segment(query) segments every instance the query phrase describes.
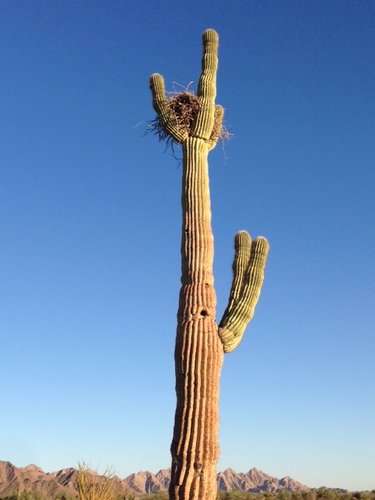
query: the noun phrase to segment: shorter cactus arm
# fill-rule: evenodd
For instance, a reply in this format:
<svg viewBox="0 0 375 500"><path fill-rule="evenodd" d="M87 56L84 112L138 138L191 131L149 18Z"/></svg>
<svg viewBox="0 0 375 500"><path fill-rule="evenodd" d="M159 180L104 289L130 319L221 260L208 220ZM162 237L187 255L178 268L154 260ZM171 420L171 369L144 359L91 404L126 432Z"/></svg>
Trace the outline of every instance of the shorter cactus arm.
<svg viewBox="0 0 375 500"><path fill-rule="evenodd" d="M229 302L219 326L219 333L223 346L224 352L231 352L238 346L242 339L247 325L253 317L254 312L260 293L264 277L264 270L269 249L269 245L266 239L262 237L257 238L252 242L249 233L242 231L236 234L235 243L235 256L233 266L233 278Z"/></svg>
<svg viewBox="0 0 375 500"><path fill-rule="evenodd" d="M210 138L208 142L208 147L209 151L210 151L215 148L216 145L218 140L221 136L223 124L224 114L224 108L220 105L215 105L214 122L214 124Z"/></svg>
<svg viewBox="0 0 375 500"><path fill-rule="evenodd" d="M188 136L187 132L180 129L175 117L168 106L168 101L165 92L164 78L160 74L156 73L150 76L150 86L153 97L153 105L155 110L158 114L161 122L165 130L176 142L181 143L185 141Z"/></svg>

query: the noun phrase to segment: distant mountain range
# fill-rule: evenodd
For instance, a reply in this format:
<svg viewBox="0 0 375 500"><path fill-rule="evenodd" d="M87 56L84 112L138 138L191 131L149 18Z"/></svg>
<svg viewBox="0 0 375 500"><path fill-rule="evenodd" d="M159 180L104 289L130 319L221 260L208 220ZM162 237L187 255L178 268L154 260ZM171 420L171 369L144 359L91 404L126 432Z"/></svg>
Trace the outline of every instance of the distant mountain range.
<svg viewBox="0 0 375 500"><path fill-rule="evenodd" d="M63 469L56 472L45 472L36 465L29 465L25 467L17 467L7 461L0 461L0 497L26 490L41 493L48 498L54 498L58 493L73 494L77 491L75 485L78 469L72 468ZM308 487L289 477L278 479L267 474L253 467L246 473L237 473L230 468L217 474L218 486L220 490L228 491L239 490L250 492L271 492L283 489L294 491L309 491ZM134 473L123 479L114 476L111 480L115 491L120 494L132 493L138 495L167 490L170 482L170 469L164 469L154 474L149 471ZM99 475L90 470L91 475Z"/></svg>

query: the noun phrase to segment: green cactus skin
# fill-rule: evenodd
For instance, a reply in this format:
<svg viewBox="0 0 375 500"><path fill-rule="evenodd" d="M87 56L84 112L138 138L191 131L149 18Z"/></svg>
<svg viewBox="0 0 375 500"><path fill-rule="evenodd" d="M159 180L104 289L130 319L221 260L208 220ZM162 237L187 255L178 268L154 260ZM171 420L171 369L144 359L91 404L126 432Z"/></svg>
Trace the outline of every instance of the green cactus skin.
<svg viewBox="0 0 375 500"><path fill-rule="evenodd" d="M177 401L173 437L171 446L172 466L169 496L170 500L215 500L217 496L216 466L219 455L218 431L219 427L219 384L224 352L231 352L240 342L247 324L253 315L263 281L264 268L268 250L268 242L263 238L258 238L252 242L249 235L244 230L236 235L232 285L228 306L218 327L216 320L216 296L214 287L213 270L214 243L212 234L208 165L208 154L215 146L220 135L224 111L221 106L215 105L218 39L217 33L210 29L203 32L203 47L202 70L198 88L199 109L189 130L182 129L168 106L163 77L154 73L150 79L154 107L166 133L176 142L182 145L183 158L182 199L181 282L175 351L176 392Z"/></svg>
<svg viewBox="0 0 375 500"><path fill-rule="evenodd" d="M252 319L256 305L258 301L264 278L264 270L269 249L268 241L260 236L253 243L249 234L245 230L236 234L235 243L235 257L233 265L233 278L230 296L227 308L219 325L219 335L222 341L225 353L233 351L240 343L244 334L247 325Z"/></svg>
<svg viewBox="0 0 375 500"><path fill-rule="evenodd" d="M178 126L175 119L169 109L167 103L167 99L165 95L165 89L164 78L159 74L156 73L150 76L150 85L153 95L153 105L161 120L167 133L178 143L183 143L187 139L188 135L187 131L181 131Z"/></svg>

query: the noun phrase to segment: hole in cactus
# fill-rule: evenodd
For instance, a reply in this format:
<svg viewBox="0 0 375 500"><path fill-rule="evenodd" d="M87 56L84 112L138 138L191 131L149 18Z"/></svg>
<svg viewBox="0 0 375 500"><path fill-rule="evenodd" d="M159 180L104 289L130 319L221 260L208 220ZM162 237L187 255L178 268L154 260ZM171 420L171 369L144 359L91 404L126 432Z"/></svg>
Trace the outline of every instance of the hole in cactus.
<svg viewBox="0 0 375 500"><path fill-rule="evenodd" d="M200 313L201 318L202 317L204 317L208 316L208 311L206 309L202 309Z"/></svg>
<svg viewBox="0 0 375 500"><path fill-rule="evenodd" d="M195 462L194 464L194 468L197 473L198 471L198 473L202 471L202 464L200 463Z"/></svg>

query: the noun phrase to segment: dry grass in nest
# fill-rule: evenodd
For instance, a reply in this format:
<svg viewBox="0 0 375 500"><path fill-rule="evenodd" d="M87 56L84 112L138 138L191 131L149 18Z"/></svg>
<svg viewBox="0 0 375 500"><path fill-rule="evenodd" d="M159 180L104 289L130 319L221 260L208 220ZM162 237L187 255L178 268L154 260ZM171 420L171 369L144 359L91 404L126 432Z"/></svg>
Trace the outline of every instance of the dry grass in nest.
<svg viewBox="0 0 375 500"><path fill-rule="evenodd" d="M199 98L192 92L186 90L182 92L173 92L168 99L167 103L172 115L175 119L179 128L184 131L190 132L197 113L200 109ZM165 129L158 114L155 119L149 122L147 126L147 132L152 132L158 137L159 141L165 142L167 146L174 146L175 142ZM220 122L215 118L211 139L216 141L220 139L223 142L229 140L232 135L225 127L222 123L220 127Z"/></svg>
<svg viewBox="0 0 375 500"><path fill-rule="evenodd" d="M200 108L199 98L194 94L190 92L185 92L180 93L176 93L168 100L168 104L170 109L174 116L180 129L190 131L196 115Z"/></svg>

